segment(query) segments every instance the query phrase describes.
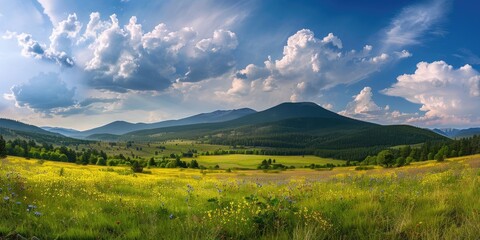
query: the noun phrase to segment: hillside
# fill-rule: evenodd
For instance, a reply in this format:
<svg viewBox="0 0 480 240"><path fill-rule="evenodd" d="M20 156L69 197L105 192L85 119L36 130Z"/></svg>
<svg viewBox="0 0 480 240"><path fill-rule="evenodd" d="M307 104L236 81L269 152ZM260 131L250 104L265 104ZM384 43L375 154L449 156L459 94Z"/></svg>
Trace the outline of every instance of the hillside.
<svg viewBox="0 0 480 240"><path fill-rule="evenodd" d="M27 124L17 121L9 119L0 118L0 128L3 128L17 131L21 131L26 132L43 134L48 135L59 135L45 130L36 126Z"/></svg>
<svg viewBox="0 0 480 240"><path fill-rule="evenodd" d="M40 143L55 144L53 145L60 144L64 145L82 143L87 142L67 137L57 133L53 133L32 125L26 124L18 121L7 119L0 119L0 134L7 140L19 139L30 140L34 140Z"/></svg>
<svg viewBox="0 0 480 240"><path fill-rule="evenodd" d="M123 121L117 121L92 129L72 134L67 136L81 138L98 139L95 137L101 134L119 135L135 131L142 130L184 125L204 123L211 123L228 121L249 115L257 111L247 108L241 108L243 109L227 110L219 110L208 113L203 113L177 120L171 120L154 123L131 123Z"/></svg>
<svg viewBox="0 0 480 240"><path fill-rule="evenodd" d="M384 126L348 118L329 111L313 103L284 103L269 109L230 121L218 123L198 124L138 131L120 136L118 139L143 141L177 139L175 138L198 140L215 144L270 147L280 149L291 149L312 153L318 150L344 150L349 149L386 147L398 145L422 143L428 141L448 140L447 138L430 131L410 126Z"/></svg>
<svg viewBox="0 0 480 240"><path fill-rule="evenodd" d="M73 129L57 127L51 127L45 126L40 128L50 132L61 134L65 136L69 136L77 134L81 133L80 132L80 131Z"/></svg>

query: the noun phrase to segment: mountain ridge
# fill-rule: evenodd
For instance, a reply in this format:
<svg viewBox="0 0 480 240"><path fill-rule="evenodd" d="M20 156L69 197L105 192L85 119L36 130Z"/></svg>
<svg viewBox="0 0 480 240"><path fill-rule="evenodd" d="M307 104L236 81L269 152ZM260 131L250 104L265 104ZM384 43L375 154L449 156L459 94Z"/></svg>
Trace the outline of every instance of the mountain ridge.
<svg viewBox="0 0 480 240"><path fill-rule="evenodd" d="M183 138L208 142L215 144L272 147L278 147L310 149L322 148L327 149L345 149L346 146L362 148L367 147L375 147L377 143L382 146L390 146L421 143L427 141L444 140L449 139L431 131L407 125L394 125L386 126L350 118L338 114L325 109L314 103L283 103L271 108L240 118L225 122L200 124L142 130L128 133L117 138L121 140L133 139L146 141L151 140L165 140L179 138Z"/></svg>
<svg viewBox="0 0 480 240"><path fill-rule="evenodd" d="M169 120L152 123L131 123L126 121L118 120L98 127L83 131L73 132L69 132L62 129L52 129L56 132L70 137L81 138L88 138L88 136L101 134L114 135L120 135L135 131L165 127L187 125L191 124L204 123L228 121L230 120L239 118L256 112L255 110L248 108L239 108L241 109L223 110L218 110L211 112L198 114L184 118L173 120Z"/></svg>
<svg viewBox="0 0 480 240"><path fill-rule="evenodd" d="M464 138L471 137L475 135L480 135L480 128L469 128L465 129L447 128L443 129L435 128L436 129L432 129L432 131L447 137L454 139L460 138Z"/></svg>

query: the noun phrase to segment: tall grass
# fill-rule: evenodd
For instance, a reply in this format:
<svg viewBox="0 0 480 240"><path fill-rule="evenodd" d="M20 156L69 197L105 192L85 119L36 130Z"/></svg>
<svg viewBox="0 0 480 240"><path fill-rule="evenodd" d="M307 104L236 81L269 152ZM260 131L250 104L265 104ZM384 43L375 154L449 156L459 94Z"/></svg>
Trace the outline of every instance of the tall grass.
<svg viewBox="0 0 480 240"><path fill-rule="evenodd" d="M211 173L203 174L196 170L152 169L152 174L125 174L125 170L119 167L107 170L101 167L48 162L39 165L38 161L11 157L0 161L0 237L14 238L18 236L29 238L35 236L42 239L272 239L476 239L480 234L480 170L470 166L468 161L477 161L478 155L470 159L415 165L397 170L354 171L352 167L334 171L334 176L322 181L278 172L277 178L295 176L281 181L273 181L260 171L256 177L225 173Z"/></svg>

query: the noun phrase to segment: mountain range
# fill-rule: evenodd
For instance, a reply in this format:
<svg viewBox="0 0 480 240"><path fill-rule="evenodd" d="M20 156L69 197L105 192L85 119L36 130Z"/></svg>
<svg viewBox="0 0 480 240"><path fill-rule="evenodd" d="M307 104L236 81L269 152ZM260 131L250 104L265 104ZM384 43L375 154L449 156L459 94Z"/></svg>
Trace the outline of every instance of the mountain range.
<svg viewBox="0 0 480 240"><path fill-rule="evenodd" d="M268 137L275 140L279 135L292 134L298 134L308 136L329 136L330 140L337 137L346 135L351 136L356 132L390 129L396 128L414 130L415 137L436 138L440 139L444 138L428 130L405 125L397 125L385 126L349 118L330 111L323 108L314 103L304 102L302 103L284 103L263 111L251 114L232 120L223 122L198 124L151 129L132 132L119 136L122 138L136 138L136 137L157 139L176 137L177 135L189 138L199 138L207 136L212 139L219 138L224 138L232 140L243 138L250 138L255 139ZM408 138L412 138L405 135L406 131L400 131L398 136L388 142L403 142L399 139ZM419 143L425 139L423 138L418 138Z"/></svg>
<svg viewBox="0 0 480 240"><path fill-rule="evenodd" d="M177 120L172 120L154 123L133 123L118 121L96 128L85 131L50 127L39 128L34 126L6 119L0 121L1 134L6 134L11 138L16 135L25 138L34 138L57 143L80 141L71 138L79 138L91 140L118 141L137 141L141 142L162 141L173 139L188 139L215 144L235 146L252 146L270 150L274 153L285 153L314 154L342 159L362 159L366 156L377 151L382 148L400 145L408 145L422 143L428 141L445 141L449 139L444 134L407 125L381 125L349 118L327 110L314 103L303 102L301 103L283 103L268 109L259 112L246 108L234 110L222 110L200 114Z"/></svg>
<svg viewBox="0 0 480 240"><path fill-rule="evenodd" d="M324 157L330 157L339 159L362 160L367 156L376 154L379 150L389 147L401 145L411 145L431 141L448 141L447 137L438 134L429 130L406 125L395 125L385 126L349 118L327 110L313 103L284 103L272 108L232 120L223 122L197 124L151 129L137 131L119 135L102 134L89 136L93 139L115 141L163 141L171 139L189 139L207 143L223 145L260 147L264 152L275 155L284 155L313 154Z"/></svg>
<svg viewBox="0 0 480 240"><path fill-rule="evenodd" d="M130 132L141 130L184 125L204 123L211 123L227 121L245 116L256 112L257 111L247 108L241 108L243 109L225 110L219 110L212 112L199 114L178 120L170 120L153 123L132 123L124 121L116 121L99 127L84 131L79 131L71 129L48 127L43 127L43 129L70 137L77 138L87 138L92 135L106 134L121 135Z"/></svg>
<svg viewBox="0 0 480 240"><path fill-rule="evenodd" d="M436 128L431 131L433 131L437 133L450 138L455 139L470 137L474 136L475 135L480 135L480 128L457 129L453 128L450 128L440 129Z"/></svg>

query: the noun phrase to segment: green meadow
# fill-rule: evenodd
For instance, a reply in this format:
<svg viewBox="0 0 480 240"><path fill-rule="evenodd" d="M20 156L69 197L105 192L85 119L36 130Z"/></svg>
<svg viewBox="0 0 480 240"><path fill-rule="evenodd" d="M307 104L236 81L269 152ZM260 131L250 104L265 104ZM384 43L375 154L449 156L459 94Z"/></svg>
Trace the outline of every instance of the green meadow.
<svg viewBox="0 0 480 240"><path fill-rule="evenodd" d="M303 156L284 156L262 155L256 155L232 154L228 155L198 156L198 163L207 167L211 167L217 165L221 168L225 169L228 168L243 168L256 169L259 164L264 160L269 160L267 159L275 160L276 163L282 164L287 166L302 167L312 164L320 165L331 164L338 165L345 164L345 161L318 157L309 155Z"/></svg>
<svg viewBox="0 0 480 240"><path fill-rule="evenodd" d="M34 237L42 239L478 239L480 231L480 155L450 159L443 162L427 161L400 168L376 168L361 172L352 167L335 168L329 171L317 171L309 169L298 169L275 172L265 172L258 170L228 171L222 170L166 169L155 168L145 169L146 173L134 173L127 167L107 167L35 160L9 156L0 162L0 239L30 239ZM204 158L205 163L224 164L228 162L215 162L215 157ZM305 161L320 161L309 156L305 156ZM284 162L289 160L276 156L277 161ZM257 162L253 157L248 161Z"/></svg>

